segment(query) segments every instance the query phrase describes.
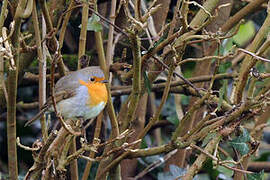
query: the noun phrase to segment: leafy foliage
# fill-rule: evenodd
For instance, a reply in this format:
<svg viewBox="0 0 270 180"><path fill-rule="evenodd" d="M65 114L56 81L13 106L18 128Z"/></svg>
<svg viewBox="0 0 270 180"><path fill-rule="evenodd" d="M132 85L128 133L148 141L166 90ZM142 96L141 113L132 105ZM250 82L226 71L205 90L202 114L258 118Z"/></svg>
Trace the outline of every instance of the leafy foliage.
<svg viewBox="0 0 270 180"><path fill-rule="evenodd" d="M31 17L19 17L20 1L10 2L6 11L3 5L7 0L0 2L1 12L8 12L0 14L0 31L7 29L8 38L0 44L4 59L0 59L0 66L5 68L0 74L0 79L5 82L0 90L0 128L3 132L0 137L1 171L7 172L9 167L17 162L14 152L18 153L18 162L21 162L20 175L32 169L33 159L39 166L33 174L41 175L46 169L48 175L56 169L62 172L56 174L66 174L68 179L76 169L69 165L68 156L77 159L80 178L87 168L85 157L91 154L96 161L91 165L90 179L104 179L95 175L110 173L108 179L122 179L115 176L115 167L130 157L134 157L126 172L120 172L130 177L129 172L146 172L146 167L162 162L146 173L155 179L164 180L177 179L183 176L190 176L186 179L230 179L234 173L230 168L214 164L213 158L222 161L235 157L235 149L242 155L241 159L250 160L250 133L242 128L237 138L234 133L240 127L246 127L246 119L252 122L251 134L263 132L256 125L254 114L259 117L269 103L269 92L262 92L263 89L269 90L268 78L249 78L249 69L252 65L257 68L260 74L269 74L268 64L262 62L245 67L248 63L238 63L253 54L238 54L239 46L259 56L270 56L267 51L259 53L267 39L270 23L260 30L266 30L254 39L255 31L261 26L248 13L264 13L265 17L259 20L267 24L265 18L267 13L262 4L256 5L258 10L245 12L242 18L248 19L247 23L241 25L239 31L234 35L239 19L231 9L239 10L248 4L260 1L243 2L239 0L232 2L239 5L238 9L227 4L220 5L214 0L199 1L187 3L176 3L182 1L162 1L160 6L148 0L129 3L106 1L37 1ZM108 105L103 117L91 124L86 121L74 124L81 126L74 129L85 128L85 138L77 139L75 154L66 154L70 145L65 137L46 142L53 144L44 145L46 137L45 132L51 134L56 117L49 117L50 127L40 129L40 122L26 128L21 128L22 123L38 111L37 106L40 92L49 92L49 88L39 89L38 86L46 81L37 72L48 76L55 72L55 82L64 75L66 70L75 71L82 62L77 60L81 52L91 55L90 66L100 66L104 69L110 69L110 88ZM167 76L166 72L171 63L175 64L174 74L188 79L182 81L180 86L173 85L170 89L169 95L162 93L163 89L155 90L152 86L160 76ZM41 150L34 153L18 146L14 140L16 136L21 138L21 143L29 147L36 141L38 147L41 143ZM246 175L251 180L263 179L264 171ZM94 155L87 149L100 138L100 142ZM209 83L213 74L213 69L218 70L218 77L209 89ZM41 54L48 57L46 70L41 68ZM80 9L82 4L97 8L89 10L90 16ZM270 153L265 151L258 160L268 161ZM226 17L215 16L224 8L228 9ZM69 90L77 94L76 87L71 87L63 98L70 98ZM190 143L200 146L203 150L189 149ZM80 23L86 17L87 27L83 30ZM181 101L176 102L174 93L181 94ZM6 104L6 97L12 98L13 105ZM6 144L13 144L18 150L10 150ZM11 128L13 133L7 133L2 129L7 127ZM29 142L28 134L22 131L30 131L33 138ZM42 13L45 20L45 26L40 23ZM16 62L14 66L18 72L17 76L14 70L12 57ZM166 102L161 102L162 95L166 95ZM6 142L6 133L13 141ZM142 99L147 93L154 97ZM125 69L133 63L131 72ZM22 76L28 70L32 76ZM139 135L143 134L142 141L137 141ZM171 151L182 149L172 156ZM229 19L237 20L229 23L223 21ZM126 130L130 130L130 134L121 135ZM54 158L54 151L59 152L59 156ZM57 103L61 101L60 97L56 93ZM43 137L43 141L37 141L36 137ZM52 83L53 79L46 79L48 83ZM10 123L9 117L13 117L12 121L17 123ZM15 173L11 168L9 176ZM8 44L13 48L8 52ZM257 57L253 55L252 64ZM54 71L53 64L58 61ZM32 157L30 153L42 159ZM31 66L23 64L28 61ZM7 96L3 90L8 89ZM6 163L8 154L10 162ZM27 94L30 88L33 93ZM103 125L100 129L97 122ZM52 157L55 163L51 166ZM223 133L224 128L230 129ZM236 164L226 164L231 167ZM115 16L113 10L116 5ZM80 36L87 34L87 38ZM246 74L241 72L247 69ZM165 172L164 167L170 170ZM38 39L40 34L42 42ZM145 87L140 89L140 84ZM87 102L94 99L88 98ZM214 17L212 22L211 13ZM131 56L135 54L142 56ZM153 115L158 114L154 119ZM47 13L48 8L51 12Z"/></svg>
<svg viewBox="0 0 270 180"><path fill-rule="evenodd" d="M205 147L211 139L212 139L217 135L216 132L212 132L208 134L204 139L202 145L202 147Z"/></svg>
<svg viewBox="0 0 270 180"><path fill-rule="evenodd" d="M240 25L239 31L238 32L233 38L234 41L237 45L242 46L250 39L254 36L255 32L255 27L253 22L252 21L248 21L247 23Z"/></svg>
<svg viewBox="0 0 270 180"><path fill-rule="evenodd" d="M223 174L227 177L232 177L234 173L234 171L223 166L218 166L217 169L219 172ZM235 165L231 163L230 163L226 165L228 165L228 166L232 167ZM227 158L226 160L233 160L231 158Z"/></svg>
<svg viewBox="0 0 270 180"><path fill-rule="evenodd" d="M102 26L100 22L100 17L96 16L98 15L93 14L88 20L87 26L87 30L89 31L100 32L102 31ZM81 28L81 25L79 25L79 28Z"/></svg>
<svg viewBox="0 0 270 180"><path fill-rule="evenodd" d="M257 173L247 174L247 176L248 180L263 180L264 178L264 170L260 171L262 172Z"/></svg>
<svg viewBox="0 0 270 180"><path fill-rule="evenodd" d="M144 84L147 90L148 94L150 94L151 93L152 85L150 81L146 71L143 72L144 81L145 83Z"/></svg>
<svg viewBox="0 0 270 180"><path fill-rule="evenodd" d="M249 132L245 129L243 129L242 135L238 137L237 137L228 143L233 147L240 152L241 155L244 155L248 153L249 151L249 147L247 143L248 142L250 141L250 137Z"/></svg>

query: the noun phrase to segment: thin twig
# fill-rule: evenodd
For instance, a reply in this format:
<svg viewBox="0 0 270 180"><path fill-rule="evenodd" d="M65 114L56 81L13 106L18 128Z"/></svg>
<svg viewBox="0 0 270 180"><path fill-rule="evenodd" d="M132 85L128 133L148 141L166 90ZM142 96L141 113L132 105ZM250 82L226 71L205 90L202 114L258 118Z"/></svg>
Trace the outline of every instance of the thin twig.
<svg viewBox="0 0 270 180"><path fill-rule="evenodd" d="M36 151L40 150L41 147L31 148L20 143L20 139L21 138L17 137L17 141L16 141L18 146L25 150L30 151Z"/></svg>
<svg viewBox="0 0 270 180"><path fill-rule="evenodd" d="M79 69L81 68L81 64L79 59L85 54L86 44L87 29L88 21L88 16L89 12L88 7L89 9L89 4L87 3L83 3L82 11L81 26L79 41L79 45L78 56L77 68Z"/></svg>
<svg viewBox="0 0 270 180"><path fill-rule="evenodd" d="M91 151L88 157L86 157L88 161L85 168L83 173L82 180L87 180L89 175L92 164L92 161L89 159L93 159L95 155L95 151ZM103 114L100 114L97 118L96 125L95 129L94 136L92 144L97 144L97 142L96 142L100 135L102 123Z"/></svg>
<svg viewBox="0 0 270 180"><path fill-rule="evenodd" d="M240 48L238 48L238 50L247 54L251 56L256 59L267 62L270 62L270 60L259 56L254 53L251 52L247 50Z"/></svg>
<svg viewBox="0 0 270 180"><path fill-rule="evenodd" d="M35 35L37 50L39 62L39 110L41 110L45 103L46 99L46 62L43 55L44 52L42 50L40 32L38 19L36 6L36 2L34 0L32 17L35 33ZM42 132L42 136L45 141L48 137L47 127L46 125L45 116L43 115L41 115L40 120Z"/></svg>
<svg viewBox="0 0 270 180"><path fill-rule="evenodd" d="M168 153L163 157L162 157L158 160L154 162L149 165L142 171L137 175L134 178L134 180L136 180L143 177L145 175L150 172L154 169L158 167L159 166L164 163L178 151L176 149Z"/></svg>
<svg viewBox="0 0 270 180"><path fill-rule="evenodd" d="M139 134L137 138L138 139L142 139L151 128L157 121L158 120L164 105L167 99L169 93L171 81L172 81L173 74L174 68L175 70L175 66L173 63L170 68L168 78L165 87L162 97L161 102L157 110L154 114L153 118L151 118L149 122L146 126Z"/></svg>

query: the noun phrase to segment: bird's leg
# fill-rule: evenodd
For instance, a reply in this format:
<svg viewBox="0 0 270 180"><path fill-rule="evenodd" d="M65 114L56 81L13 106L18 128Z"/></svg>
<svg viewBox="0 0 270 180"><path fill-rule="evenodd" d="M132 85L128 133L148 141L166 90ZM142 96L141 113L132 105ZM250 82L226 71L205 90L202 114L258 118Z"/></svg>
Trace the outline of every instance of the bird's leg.
<svg viewBox="0 0 270 180"><path fill-rule="evenodd" d="M83 135L84 141L85 142L87 143L86 132L86 130L83 125L84 119L83 117L77 117L78 119L77 123L79 124L75 124L81 129L81 134Z"/></svg>
<svg viewBox="0 0 270 180"><path fill-rule="evenodd" d="M84 136L85 140L87 140L86 137L86 129L92 124L95 119L96 118L93 118L89 120L85 126L83 126L83 128ZM87 141L86 141L86 142L87 142Z"/></svg>

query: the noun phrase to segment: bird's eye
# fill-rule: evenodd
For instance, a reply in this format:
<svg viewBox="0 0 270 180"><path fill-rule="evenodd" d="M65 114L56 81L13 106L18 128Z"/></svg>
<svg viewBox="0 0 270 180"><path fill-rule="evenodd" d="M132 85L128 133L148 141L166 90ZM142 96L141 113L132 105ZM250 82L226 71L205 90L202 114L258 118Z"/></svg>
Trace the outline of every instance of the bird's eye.
<svg viewBox="0 0 270 180"><path fill-rule="evenodd" d="M94 76L93 78L92 76L90 79L91 82L94 82L95 80Z"/></svg>

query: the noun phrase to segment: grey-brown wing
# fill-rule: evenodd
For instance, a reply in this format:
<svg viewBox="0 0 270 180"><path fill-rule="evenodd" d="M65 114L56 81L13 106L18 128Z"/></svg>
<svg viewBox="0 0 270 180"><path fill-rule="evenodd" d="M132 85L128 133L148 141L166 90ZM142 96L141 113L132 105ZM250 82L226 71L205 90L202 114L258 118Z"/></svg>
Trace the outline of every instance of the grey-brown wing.
<svg viewBox="0 0 270 180"><path fill-rule="evenodd" d="M57 103L62 100L67 99L76 95L76 90L74 89L68 89L70 90L60 91L56 92L54 96L56 103ZM47 106L51 106L52 104L52 97L49 97L47 100L46 104Z"/></svg>
<svg viewBox="0 0 270 180"><path fill-rule="evenodd" d="M52 97L49 97L44 105L41 109L39 113L37 114L25 124L25 127L31 124L38 119L52 106ZM57 103L62 100L65 99L69 98L75 95L75 90L65 90L67 91L62 91L55 93L55 96L54 96L56 103Z"/></svg>

